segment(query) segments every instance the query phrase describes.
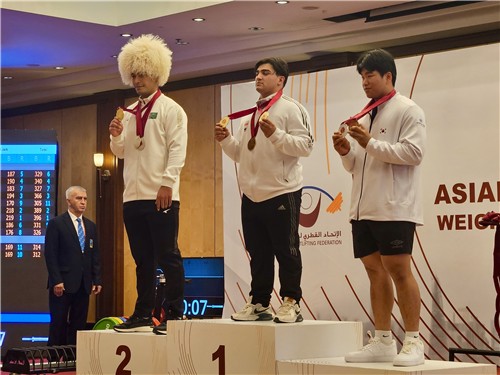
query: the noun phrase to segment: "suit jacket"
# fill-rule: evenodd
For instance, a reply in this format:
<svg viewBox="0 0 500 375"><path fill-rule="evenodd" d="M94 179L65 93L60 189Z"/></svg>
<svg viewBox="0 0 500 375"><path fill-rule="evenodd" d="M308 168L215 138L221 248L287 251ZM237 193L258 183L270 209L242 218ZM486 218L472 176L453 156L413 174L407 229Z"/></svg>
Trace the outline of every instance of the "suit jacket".
<svg viewBox="0 0 500 375"><path fill-rule="evenodd" d="M99 249L97 239L97 231L95 223L83 216L83 221L85 229L85 247L82 253L77 233L68 211L50 220L46 229L44 254L48 272L48 289L53 288L53 286L60 283L64 283L65 292L70 293L75 293L80 287L83 278L84 287L89 295L92 289L92 285L101 285L101 270Z"/></svg>

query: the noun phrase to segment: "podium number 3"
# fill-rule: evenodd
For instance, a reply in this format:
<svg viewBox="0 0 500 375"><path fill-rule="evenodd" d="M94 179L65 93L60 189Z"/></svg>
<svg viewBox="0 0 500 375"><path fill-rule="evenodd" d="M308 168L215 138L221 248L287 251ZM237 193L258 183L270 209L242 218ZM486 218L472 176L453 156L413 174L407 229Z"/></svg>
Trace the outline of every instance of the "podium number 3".
<svg viewBox="0 0 500 375"><path fill-rule="evenodd" d="M122 355L120 354L125 353L125 357L124 358L117 368L115 375L131 375L131 371L130 370L126 370L125 367L129 362L131 357L131 352L130 348L124 345L119 345L116 351L117 356L118 355Z"/></svg>
<svg viewBox="0 0 500 375"><path fill-rule="evenodd" d="M218 375L225 375L225 347L224 345L220 345L217 350L213 353L212 354L212 361L219 359Z"/></svg>

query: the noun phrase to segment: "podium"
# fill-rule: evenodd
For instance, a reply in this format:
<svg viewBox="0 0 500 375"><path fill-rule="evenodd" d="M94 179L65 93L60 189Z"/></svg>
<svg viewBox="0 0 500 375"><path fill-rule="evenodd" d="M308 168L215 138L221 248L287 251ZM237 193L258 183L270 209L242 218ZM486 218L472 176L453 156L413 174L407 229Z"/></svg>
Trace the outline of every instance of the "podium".
<svg viewBox="0 0 500 375"><path fill-rule="evenodd" d="M189 320L169 321L167 326L168 334L164 336L147 333L119 333L112 330L79 331L77 338L77 374L124 374L128 371L133 374L170 374L174 375L189 374L217 375L226 374L242 374L263 375L276 373L276 359L337 357L362 346L362 322L304 321L300 323L282 324L272 322L237 322L227 319L209 319L207 320Z"/></svg>
<svg viewBox="0 0 500 375"><path fill-rule="evenodd" d="M305 321L289 324L278 324L271 322L235 322L221 318L220 320L175 321L167 327L168 333L168 355L167 374L215 374L276 374L276 360L304 358L338 357L361 346L362 334L362 322Z"/></svg>
<svg viewBox="0 0 500 375"><path fill-rule="evenodd" d="M76 375L104 374L117 375L133 374L204 375L317 375L354 374L414 375L468 374L496 375L496 365L426 360L424 365L411 367L396 367L389 363L367 363L361 364L345 363L343 356L347 353L363 346L362 322L347 322L306 320L300 323L280 324L272 322L235 322L228 319L208 319L204 320L189 320L169 321L167 325L168 335L156 335L152 333L119 333L112 330L79 331L77 335Z"/></svg>

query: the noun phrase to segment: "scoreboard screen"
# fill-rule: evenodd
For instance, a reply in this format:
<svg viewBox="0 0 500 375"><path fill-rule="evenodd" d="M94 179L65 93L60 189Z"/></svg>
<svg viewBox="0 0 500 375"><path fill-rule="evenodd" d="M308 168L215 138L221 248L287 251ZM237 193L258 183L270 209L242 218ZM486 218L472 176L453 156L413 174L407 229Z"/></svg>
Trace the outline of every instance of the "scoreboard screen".
<svg viewBox="0 0 500 375"><path fill-rule="evenodd" d="M50 219L56 215L58 148L55 131L43 131L3 130L1 141L1 295L0 340L2 357L9 348L16 347L46 345L50 318L48 308L47 275L43 251L46 226Z"/></svg>

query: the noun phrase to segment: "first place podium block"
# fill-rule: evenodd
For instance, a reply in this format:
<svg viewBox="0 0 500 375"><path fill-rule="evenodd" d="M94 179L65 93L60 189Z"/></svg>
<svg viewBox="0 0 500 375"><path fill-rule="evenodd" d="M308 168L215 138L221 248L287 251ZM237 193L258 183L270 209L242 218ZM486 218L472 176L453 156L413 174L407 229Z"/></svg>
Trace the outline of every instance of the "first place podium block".
<svg viewBox="0 0 500 375"><path fill-rule="evenodd" d="M250 374L254 375L277 374L277 360L309 358L339 357L362 346L362 322L304 321L300 323L280 324L269 322L235 322L228 319L217 319L215 320L189 320L168 322L168 340L167 375L195 374L212 375L229 374Z"/></svg>

